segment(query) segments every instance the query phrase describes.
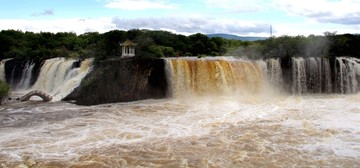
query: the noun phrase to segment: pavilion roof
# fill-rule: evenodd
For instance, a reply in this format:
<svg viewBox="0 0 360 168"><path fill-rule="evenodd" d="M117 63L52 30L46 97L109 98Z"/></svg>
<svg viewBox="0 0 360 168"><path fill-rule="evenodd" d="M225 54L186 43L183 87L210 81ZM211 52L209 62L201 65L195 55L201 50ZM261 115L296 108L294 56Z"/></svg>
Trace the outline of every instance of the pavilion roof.
<svg viewBox="0 0 360 168"><path fill-rule="evenodd" d="M121 44L124 46L133 46L137 45L137 44L128 39L123 43Z"/></svg>

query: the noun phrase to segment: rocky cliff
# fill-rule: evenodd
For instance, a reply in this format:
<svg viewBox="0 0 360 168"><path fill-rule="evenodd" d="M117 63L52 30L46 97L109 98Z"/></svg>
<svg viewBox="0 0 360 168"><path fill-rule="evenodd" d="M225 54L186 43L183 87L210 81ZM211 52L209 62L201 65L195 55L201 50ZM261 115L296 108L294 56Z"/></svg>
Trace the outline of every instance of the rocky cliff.
<svg viewBox="0 0 360 168"><path fill-rule="evenodd" d="M91 105L116 102L124 102L152 98L162 98L166 97L167 82L165 72L165 63L163 59L144 60L129 58L122 58L120 59L115 59L103 61L96 64L93 69L82 82L80 86L74 92L67 96L64 100L68 101L71 100L80 105Z"/></svg>

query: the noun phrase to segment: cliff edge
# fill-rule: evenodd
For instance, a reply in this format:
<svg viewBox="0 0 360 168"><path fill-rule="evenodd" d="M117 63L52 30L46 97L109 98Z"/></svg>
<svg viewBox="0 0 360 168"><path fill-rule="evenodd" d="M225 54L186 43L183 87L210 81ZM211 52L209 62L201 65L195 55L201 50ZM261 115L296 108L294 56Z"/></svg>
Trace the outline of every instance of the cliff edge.
<svg viewBox="0 0 360 168"><path fill-rule="evenodd" d="M68 101L72 101L76 104L81 105L92 105L117 102L125 102L153 98L165 98L166 96L167 85L165 70L165 62L161 59L145 59L145 60L133 58L120 58L118 59L113 59L102 61L96 64L93 69L82 82L81 85L63 100Z"/></svg>

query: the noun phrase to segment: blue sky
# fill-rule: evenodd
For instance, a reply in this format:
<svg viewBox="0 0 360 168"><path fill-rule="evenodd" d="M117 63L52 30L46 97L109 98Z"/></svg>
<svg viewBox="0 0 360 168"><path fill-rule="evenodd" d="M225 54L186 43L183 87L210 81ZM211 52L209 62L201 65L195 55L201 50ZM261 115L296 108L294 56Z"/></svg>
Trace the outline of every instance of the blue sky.
<svg viewBox="0 0 360 168"><path fill-rule="evenodd" d="M116 29L125 30L137 28L142 29L164 30L187 35L195 33L226 33L247 36L269 36L269 28L271 24L273 28L273 34L277 36L284 35L298 35L321 34L327 31L340 33L360 33L360 0L280 0L0 0L0 30L12 29L37 32L43 31L56 32L74 32L78 34L92 31L105 32Z"/></svg>

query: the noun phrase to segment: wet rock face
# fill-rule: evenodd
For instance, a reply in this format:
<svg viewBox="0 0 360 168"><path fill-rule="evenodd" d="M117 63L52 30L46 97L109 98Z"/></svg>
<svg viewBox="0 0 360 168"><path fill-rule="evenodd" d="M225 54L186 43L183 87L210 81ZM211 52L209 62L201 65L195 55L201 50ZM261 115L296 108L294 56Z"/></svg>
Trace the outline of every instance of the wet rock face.
<svg viewBox="0 0 360 168"><path fill-rule="evenodd" d="M153 60L142 60L130 58L124 58L122 59L108 60L98 63L94 68L82 82L80 86L72 93L63 100L74 100L75 103L81 105L90 105L107 103L132 101L151 98L162 98L166 97L166 91L167 85L164 65L164 60L159 59Z"/></svg>

